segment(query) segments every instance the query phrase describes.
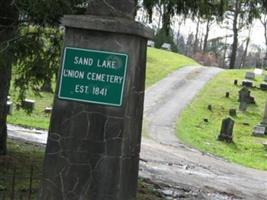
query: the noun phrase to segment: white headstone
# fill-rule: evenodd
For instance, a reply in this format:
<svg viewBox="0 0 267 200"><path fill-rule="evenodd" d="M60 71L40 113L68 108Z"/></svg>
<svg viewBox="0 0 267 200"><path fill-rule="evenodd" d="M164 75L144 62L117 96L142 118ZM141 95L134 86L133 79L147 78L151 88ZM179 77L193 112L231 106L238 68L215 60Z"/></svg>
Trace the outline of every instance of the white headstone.
<svg viewBox="0 0 267 200"><path fill-rule="evenodd" d="M147 45L147 46L151 47L155 47L155 42L151 40L148 40Z"/></svg>
<svg viewBox="0 0 267 200"><path fill-rule="evenodd" d="M265 132L266 128L262 126L258 125L255 127L254 127L253 131L253 135L256 136L264 136L265 134Z"/></svg>
<svg viewBox="0 0 267 200"><path fill-rule="evenodd" d="M254 74L258 75L262 75L263 74L263 70L258 68L255 68L254 73Z"/></svg>
<svg viewBox="0 0 267 200"><path fill-rule="evenodd" d="M167 43L163 43L161 47L161 49L167 50L170 51L171 49L171 44Z"/></svg>
<svg viewBox="0 0 267 200"><path fill-rule="evenodd" d="M246 79L254 80L255 78L255 73L253 72L246 72L245 76L245 80Z"/></svg>

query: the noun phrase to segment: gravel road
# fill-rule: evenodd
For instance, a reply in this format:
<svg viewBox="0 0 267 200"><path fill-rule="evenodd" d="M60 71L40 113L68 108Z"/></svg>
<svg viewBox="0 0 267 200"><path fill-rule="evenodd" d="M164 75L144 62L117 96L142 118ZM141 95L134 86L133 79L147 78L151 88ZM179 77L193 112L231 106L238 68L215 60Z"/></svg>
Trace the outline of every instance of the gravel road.
<svg viewBox="0 0 267 200"><path fill-rule="evenodd" d="M140 175L150 179L155 182L170 184L165 195L170 199L237 199L260 200L267 199L267 172L252 169L236 165L186 146L180 142L175 135L175 124L180 113L209 79L221 71L220 69L211 67L185 67L173 73L147 90L145 98L144 122L145 132L149 137L143 138L141 155L142 161L140 167Z"/></svg>

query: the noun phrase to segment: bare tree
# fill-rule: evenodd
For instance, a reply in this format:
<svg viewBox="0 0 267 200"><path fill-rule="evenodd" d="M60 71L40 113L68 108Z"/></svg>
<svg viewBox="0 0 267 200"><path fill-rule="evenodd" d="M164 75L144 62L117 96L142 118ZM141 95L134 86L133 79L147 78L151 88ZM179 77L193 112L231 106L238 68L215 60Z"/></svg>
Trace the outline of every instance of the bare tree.
<svg viewBox="0 0 267 200"><path fill-rule="evenodd" d="M229 1L229 5L227 10L225 13L225 22L226 26L225 27L233 32L233 41L231 45L231 50L229 68L231 69L235 68L238 44L238 37L240 32L245 28L252 22L254 18L258 16L258 6L257 2L249 2L245 0L231 0L233 1Z"/></svg>
<svg viewBox="0 0 267 200"><path fill-rule="evenodd" d="M267 13L266 13L262 15L260 19L261 22L264 28L264 32L265 44L266 48L265 55L265 61L267 58ZM267 64L266 62L265 64Z"/></svg>

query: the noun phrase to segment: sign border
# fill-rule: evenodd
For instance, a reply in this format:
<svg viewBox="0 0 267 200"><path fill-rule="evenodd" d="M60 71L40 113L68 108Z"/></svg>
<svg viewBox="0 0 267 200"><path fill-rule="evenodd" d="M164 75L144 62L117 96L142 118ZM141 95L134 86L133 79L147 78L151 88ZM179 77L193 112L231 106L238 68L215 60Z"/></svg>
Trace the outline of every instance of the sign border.
<svg viewBox="0 0 267 200"><path fill-rule="evenodd" d="M81 102L97 104L103 105L114 106L118 107L122 106L122 101L124 93L124 88L126 76L128 65L128 56L127 54L119 53L108 51L97 50L91 49L87 49L74 47L70 47L66 46L64 49L63 60L61 67L61 72L60 76L58 93L57 94L59 99L67 100L71 100ZM116 55L126 56L126 58L124 70L124 79L122 85L122 90L119 104L108 103L95 101L90 100L86 100L74 98L64 97L60 96L62 86L63 76L62 76L65 64L65 60L66 54L67 49L78 50L90 52L102 53L106 53Z"/></svg>

